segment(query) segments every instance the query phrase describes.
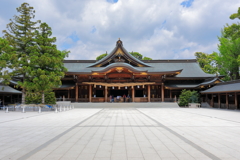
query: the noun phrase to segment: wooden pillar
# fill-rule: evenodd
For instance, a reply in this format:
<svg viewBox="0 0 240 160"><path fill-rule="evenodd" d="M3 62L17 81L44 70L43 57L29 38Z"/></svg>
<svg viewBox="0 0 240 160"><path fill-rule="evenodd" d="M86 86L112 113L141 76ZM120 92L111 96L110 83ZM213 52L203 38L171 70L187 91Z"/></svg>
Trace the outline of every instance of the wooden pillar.
<svg viewBox="0 0 240 160"><path fill-rule="evenodd" d="M4 107L5 101L5 95L3 95L3 100L2 101Z"/></svg>
<svg viewBox="0 0 240 160"><path fill-rule="evenodd" d="M75 101L78 102L78 88L79 88L77 83L76 82L75 91Z"/></svg>
<svg viewBox="0 0 240 160"><path fill-rule="evenodd" d="M219 92L218 95L218 108L221 108L221 96Z"/></svg>
<svg viewBox="0 0 240 160"><path fill-rule="evenodd" d="M237 109L238 105L237 97L237 93L236 91L234 95L235 101L235 109Z"/></svg>
<svg viewBox="0 0 240 160"><path fill-rule="evenodd" d="M170 99L172 99L172 92L170 88Z"/></svg>
<svg viewBox="0 0 240 160"><path fill-rule="evenodd" d="M150 102L150 94L151 96L150 87L152 86L148 85L148 102Z"/></svg>
<svg viewBox="0 0 240 160"><path fill-rule="evenodd" d="M107 96L108 98L107 94L108 96L108 92L107 88L109 87L105 86L105 102L107 102Z"/></svg>
<svg viewBox="0 0 240 160"><path fill-rule="evenodd" d="M70 90L68 88L68 100L70 97Z"/></svg>
<svg viewBox="0 0 240 160"><path fill-rule="evenodd" d="M228 105L229 101L228 103L228 93L226 93L226 108L228 109L229 108Z"/></svg>
<svg viewBox="0 0 240 160"><path fill-rule="evenodd" d="M132 90L132 102L135 102L134 97L135 99L135 90L133 85Z"/></svg>
<svg viewBox="0 0 240 160"><path fill-rule="evenodd" d="M92 85L89 85L89 102L92 102Z"/></svg>
<svg viewBox="0 0 240 160"><path fill-rule="evenodd" d="M162 83L161 90L161 97L163 103L164 101L164 83Z"/></svg>
<svg viewBox="0 0 240 160"><path fill-rule="evenodd" d="M206 93L205 98L205 102L208 102L207 95Z"/></svg>
<svg viewBox="0 0 240 160"><path fill-rule="evenodd" d="M211 104L210 104L212 108L214 107L213 104L214 100L213 102L214 98L212 93L211 98Z"/></svg>

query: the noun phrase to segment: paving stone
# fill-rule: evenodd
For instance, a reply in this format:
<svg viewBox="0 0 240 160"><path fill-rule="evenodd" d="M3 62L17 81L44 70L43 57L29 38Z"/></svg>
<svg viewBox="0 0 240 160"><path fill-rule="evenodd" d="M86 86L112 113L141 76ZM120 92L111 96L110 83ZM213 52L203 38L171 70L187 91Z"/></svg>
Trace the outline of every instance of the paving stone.
<svg viewBox="0 0 240 160"><path fill-rule="evenodd" d="M187 160L193 159L197 160L220 159L232 160L236 159L240 159L240 136L240 112L236 111L213 109L206 109L200 108L196 109L186 108L167 107L163 108L139 108L135 107L131 108L97 108L86 108L76 109L65 112L56 113L50 112L40 114L32 112L23 113L17 112L12 112L8 113L0 112L0 133L1 137L0 148L0 159L73 159L111 159L116 160L121 159L136 160L147 159L182 159ZM148 103L152 107L155 103ZM138 105L137 103L132 105Z"/></svg>

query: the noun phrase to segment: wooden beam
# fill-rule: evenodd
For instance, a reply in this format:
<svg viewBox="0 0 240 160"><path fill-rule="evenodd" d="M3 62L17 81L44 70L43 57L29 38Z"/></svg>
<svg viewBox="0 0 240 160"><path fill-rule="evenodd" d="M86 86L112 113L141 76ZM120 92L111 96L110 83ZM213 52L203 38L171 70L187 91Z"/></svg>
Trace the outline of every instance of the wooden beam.
<svg viewBox="0 0 240 160"><path fill-rule="evenodd" d="M138 86L145 85L153 85L157 83L153 82L139 82L125 83L113 83L99 82L82 82L83 84L94 85L94 86L99 85L110 87L115 86L123 87L127 86L127 87L131 86L135 86L140 85Z"/></svg>
<svg viewBox="0 0 240 160"><path fill-rule="evenodd" d="M150 87L152 86L148 85L148 102L150 102L150 93L151 95L150 91Z"/></svg>
<svg viewBox="0 0 240 160"><path fill-rule="evenodd" d="M211 98L211 104L210 104L213 109L213 102L214 98L212 93Z"/></svg>
<svg viewBox="0 0 240 160"><path fill-rule="evenodd" d="M218 108L221 108L221 96L219 92L218 95Z"/></svg>
<svg viewBox="0 0 240 160"><path fill-rule="evenodd" d="M236 91L234 95L235 99L235 109L237 109L238 105L237 93Z"/></svg>
<svg viewBox="0 0 240 160"><path fill-rule="evenodd" d="M229 104L228 99L228 93L226 93L226 108L229 109L228 104Z"/></svg>
<svg viewBox="0 0 240 160"><path fill-rule="evenodd" d="M75 91L75 99L77 103L78 101L78 84L76 82Z"/></svg>
<svg viewBox="0 0 240 160"><path fill-rule="evenodd" d="M161 94L162 102L164 102L164 83L162 83L161 88Z"/></svg>
<svg viewBox="0 0 240 160"><path fill-rule="evenodd" d="M132 87L132 102L135 102L134 97L135 99L135 89L136 88Z"/></svg>
<svg viewBox="0 0 240 160"><path fill-rule="evenodd" d="M106 89L108 89L106 85L105 87L105 102L107 102L107 100L108 90Z"/></svg>
<svg viewBox="0 0 240 160"><path fill-rule="evenodd" d="M89 85L89 102L92 102L92 85Z"/></svg>

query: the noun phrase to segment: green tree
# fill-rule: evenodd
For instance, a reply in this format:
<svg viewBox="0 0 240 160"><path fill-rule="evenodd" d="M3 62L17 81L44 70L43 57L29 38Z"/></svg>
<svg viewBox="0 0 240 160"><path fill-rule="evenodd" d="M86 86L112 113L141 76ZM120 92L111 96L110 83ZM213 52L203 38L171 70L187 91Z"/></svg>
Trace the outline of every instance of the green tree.
<svg viewBox="0 0 240 160"><path fill-rule="evenodd" d="M203 71L210 74L216 74L218 73L217 58L218 54L216 53L209 54L201 52L195 52L196 59Z"/></svg>
<svg viewBox="0 0 240 160"><path fill-rule="evenodd" d="M14 57L10 57L15 54L11 54L15 51L13 49L6 40L0 37L0 72L1 70L0 75L0 77L1 83L8 84L9 84L9 80L11 79L11 75L9 73L9 69L12 69L12 65L11 65L10 61L14 59ZM16 60L16 57L15 58Z"/></svg>
<svg viewBox="0 0 240 160"><path fill-rule="evenodd" d="M100 60L108 55L106 54L108 53L103 53L105 54L102 54L96 58L96 60Z"/></svg>
<svg viewBox="0 0 240 160"><path fill-rule="evenodd" d="M233 23L232 25L226 24L227 25L223 28L221 37L218 38L220 43L218 46L219 53L218 60L219 68L220 68L219 72L224 74L226 76L225 79L228 80L235 80L240 78L239 76L240 58L240 23ZM235 13L230 16L231 19L239 18L240 8L238 9L238 13Z"/></svg>
<svg viewBox="0 0 240 160"><path fill-rule="evenodd" d="M26 90L28 87L29 83L29 71L31 70L30 61L31 63L31 58L30 54L32 53L31 47L35 45L35 39L36 35L37 25L41 21L32 21L33 18L34 20L35 14L34 16L35 11L33 7L29 6L29 4L27 3L23 3L17 10L20 14L19 16L15 15L14 15L13 19L10 19L10 23L6 25L8 29L3 31L4 35L4 38L8 41L10 46L13 48L14 52L7 53L11 55L7 58L16 57L16 59L10 59L12 69L10 75L13 76L21 76L22 80L18 82L18 84L22 89L22 101L23 105L25 102L25 98Z"/></svg>
<svg viewBox="0 0 240 160"><path fill-rule="evenodd" d="M184 89L185 90L182 90L180 95L179 98L180 100L179 105L182 106L187 106L189 102L190 103L198 103L199 97L199 93L198 95L197 91L192 91Z"/></svg>
<svg viewBox="0 0 240 160"><path fill-rule="evenodd" d="M231 19L236 19L236 18L240 19L240 6L238 9L238 12L231 15L230 18Z"/></svg>
<svg viewBox="0 0 240 160"><path fill-rule="evenodd" d="M30 94L31 93L26 94L26 104L40 104L42 100L41 95L41 93L40 92L36 92L38 93ZM48 104L56 104L56 100L54 92L46 92L45 95L45 103Z"/></svg>
<svg viewBox="0 0 240 160"><path fill-rule="evenodd" d="M151 59L153 58L145 57L141 60L153 60Z"/></svg>
<svg viewBox="0 0 240 160"><path fill-rule="evenodd" d="M239 63L238 59L240 54L240 38L234 39L233 39L221 37L219 38L220 44L218 45L219 55L218 60L219 70L220 74L226 75L225 80L234 80L239 79Z"/></svg>
<svg viewBox="0 0 240 160"><path fill-rule="evenodd" d="M131 55L140 60L142 60L142 56L143 58L142 54L141 54L137 52L130 52Z"/></svg>
<svg viewBox="0 0 240 160"><path fill-rule="evenodd" d="M137 52L129 52L131 55L140 60L153 60L151 58L147 57L145 57L143 58L142 54L141 54ZM96 60L100 60L108 55L109 54L105 53L103 54L102 54L96 58Z"/></svg>
<svg viewBox="0 0 240 160"><path fill-rule="evenodd" d="M32 79L29 81L28 88L29 91L34 93L39 92L41 93L42 101L44 105L45 101L44 93L50 91L54 88L58 88L61 84L61 80L64 76L64 72L68 71L67 70L64 66L63 62L64 58L68 55L68 51L59 51L54 43L56 42L56 38L54 37L51 38L52 32L51 27L49 27L46 23L42 23L39 28L40 29L36 31L36 40L35 38L36 45L32 46L31 50L34 51L29 55L31 56L30 67L31 68L29 73Z"/></svg>

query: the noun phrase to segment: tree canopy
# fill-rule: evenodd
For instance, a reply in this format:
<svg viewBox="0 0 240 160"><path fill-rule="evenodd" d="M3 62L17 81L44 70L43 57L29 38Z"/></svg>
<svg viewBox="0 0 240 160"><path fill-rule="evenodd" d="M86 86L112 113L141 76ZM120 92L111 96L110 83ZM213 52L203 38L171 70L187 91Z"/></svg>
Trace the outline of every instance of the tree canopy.
<svg viewBox="0 0 240 160"><path fill-rule="evenodd" d="M13 19L10 19L10 23L6 25L8 29L3 31L4 35L4 39L0 39L0 51L1 49L0 62L1 71L5 68L7 68L6 74L9 77L5 77L2 73L1 78L10 80L9 79L13 77L19 77L18 85L22 90L22 103L25 104L25 98L26 92L31 93L41 92L43 96L45 91L50 91L54 87L58 87L61 83L61 77L63 77L66 70L63 65L63 59L67 56L68 52L66 51L61 51L57 50L57 46L55 45L56 39L55 37L51 38L52 32L50 27L45 23L40 24L40 20L33 21L35 12L34 8L27 3L23 3L20 7L17 8L17 12L21 15L14 15ZM44 95L42 101L44 104Z"/></svg>
<svg viewBox="0 0 240 160"><path fill-rule="evenodd" d="M240 19L240 6L238 9L238 12L231 15L230 18L231 19L236 19L236 18Z"/></svg>
<svg viewBox="0 0 240 160"><path fill-rule="evenodd" d="M33 93L40 92L42 95L42 103L45 103L44 98L44 93L52 89L52 88L56 88L61 85L61 78L64 77L64 72L68 70L63 66L63 61L66 56L69 53L57 50L57 46L53 43L56 42L56 38L54 37L51 38L52 32L51 27L49 27L46 23L42 23L39 28L40 29L36 31L36 44L32 49L30 67L31 65L31 69L30 76L32 77L31 81L32 85L29 85L29 90L35 92Z"/></svg>
<svg viewBox="0 0 240 160"><path fill-rule="evenodd" d="M100 60L108 55L106 54L108 53L106 53L99 55L96 59L96 60Z"/></svg>
<svg viewBox="0 0 240 160"><path fill-rule="evenodd" d="M137 52L129 52L131 55L140 60L152 60L152 58L147 57L143 57L143 55ZM97 57L96 56L96 60L100 60L108 55L106 54L108 53L103 53L105 54L102 54Z"/></svg>
<svg viewBox="0 0 240 160"><path fill-rule="evenodd" d="M219 42L218 49L219 52L213 52L212 54L208 54L200 52L196 52L195 54L196 58L199 63L200 67L207 73L211 73L212 74L216 73L221 75L225 75L224 80L228 81L229 80L235 80L240 78L239 74L240 62L240 23L234 23L230 25L228 24L227 23L224 27L221 32L221 36L219 37L218 38ZM240 8L238 8L238 12L231 15L229 19L233 19L237 18L240 19Z"/></svg>
<svg viewBox="0 0 240 160"><path fill-rule="evenodd" d="M3 33L4 33L4 37L8 42L11 47L13 47L14 52L9 53L7 54L11 54L10 57L16 57L16 59L9 60L11 64L14 64L11 69L11 76L22 76L22 81L18 83L19 85L22 89L22 103L25 103L25 95L29 80L29 73L31 58L30 54L31 52L31 47L34 46L35 34L36 29L37 29L36 25L41 22L39 20L35 22L31 20L36 16L34 15L35 11L28 3L23 3L17 10L20 14L19 16L15 15L14 15L13 19L10 19L10 23L6 25L8 30L4 30Z"/></svg>
<svg viewBox="0 0 240 160"><path fill-rule="evenodd" d="M195 55L198 62L203 71L210 74L216 74L218 73L218 69L216 60L217 54L215 53L209 54L201 52L196 52Z"/></svg>

